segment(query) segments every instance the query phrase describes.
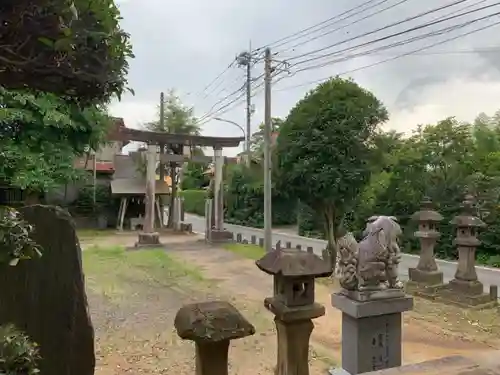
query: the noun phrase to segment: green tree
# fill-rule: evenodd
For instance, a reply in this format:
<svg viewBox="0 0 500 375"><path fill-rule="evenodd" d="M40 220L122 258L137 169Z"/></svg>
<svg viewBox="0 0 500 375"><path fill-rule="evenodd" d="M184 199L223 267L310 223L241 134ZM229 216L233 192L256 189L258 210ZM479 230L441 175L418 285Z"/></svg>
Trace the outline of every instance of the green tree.
<svg viewBox="0 0 500 375"><path fill-rule="evenodd" d="M158 120L146 124L146 128L151 131L180 134L200 135L200 128L195 118L193 109L184 105L173 89L170 89L165 96L163 104L164 110L162 115L161 110L161 105L158 106ZM170 207L173 207L174 200L177 195L178 177L179 176L177 163L173 162L166 166L160 165L160 177L162 178L165 172L169 173L172 183ZM178 155L182 155L184 151L184 145L168 144L170 145L162 145L161 149L163 153L170 153ZM173 210L170 208L167 226L172 228L173 224ZM192 149L193 153L200 152Z"/></svg>
<svg viewBox="0 0 500 375"><path fill-rule="evenodd" d="M277 155L281 189L288 191L291 197L298 199L309 206L324 218L325 232L332 261L335 262L336 256L335 242L344 216L369 181L371 170L367 162L373 153L370 143L378 126L389 118L384 106L373 94L359 86L351 80L346 80L336 77L320 85L309 93L292 109L281 128L277 146Z"/></svg>
<svg viewBox="0 0 500 375"><path fill-rule="evenodd" d="M120 28L120 13L113 0L80 0L68 1L64 0L16 1L8 0L0 2L0 14L2 14L2 31L0 35L0 84L10 89L23 89L28 87L32 90L53 93L63 98L69 98L83 104L108 102L114 95L120 96L124 90L128 68L128 59L133 57L129 35Z"/></svg>
<svg viewBox="0 0 500 375"><path fill-rule="evenodd" d="M110 120L100 107L94 106L83 109L73 103L60 99L55 94L23 91L8 90L0 86L0 126L0 180L9 185L37 194L74 180L80 176L79 171L74 168L74 161L76 157L83 155L88 148L96 149L102 143L107 132Z"/></svg>
<svg viewBox="0 0 500 375"><path fill-rule="evenodd" d="M264 148L264 123L259 124L259 130L251 135L250 140L250 149L253 159L259 160L263 160ZM284 121L283 119L275 117L271 118L271 130L273 133L277 132L279 133L281 127Z"/></svg>

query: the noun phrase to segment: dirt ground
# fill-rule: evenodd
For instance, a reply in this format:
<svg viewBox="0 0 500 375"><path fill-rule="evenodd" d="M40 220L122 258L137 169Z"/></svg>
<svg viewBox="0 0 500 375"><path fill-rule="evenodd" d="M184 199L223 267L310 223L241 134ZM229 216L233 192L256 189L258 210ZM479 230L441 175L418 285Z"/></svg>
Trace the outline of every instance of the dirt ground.
<svg viewBox="0 0 500 375"><path fill-rule="evenodd" d="M148 374L186 374L194 371L194 345L178 338L173 327L174 314L185 303L210 299L224 299L231 302L255 325L257 332L254 336L233 342L230 352L230 373L243 375L271 374L276 361L276 337L272 315L263 306L263 299L272 292L272 278L257 269L253 261L219 248L210 248L196 241L195 237L177 236L162 237L167 249L165 259L147 259L143 252L132 252L116 257L115 250L108 252L104 249L119 245L131 246L137 235L122 235L81 237L90 307L96 332L99 374L143 373ZM472 354L500 347L500 318L498 312L473 312L416 299L414 311L404 314L403 363L411 363L458 354ZM324 374L326 369L340 362L341 336L341 313L330 305L331 286L317 284L316 299L326 307L326 315L314 321L315 325L311 340L311 375Z"/></svg>

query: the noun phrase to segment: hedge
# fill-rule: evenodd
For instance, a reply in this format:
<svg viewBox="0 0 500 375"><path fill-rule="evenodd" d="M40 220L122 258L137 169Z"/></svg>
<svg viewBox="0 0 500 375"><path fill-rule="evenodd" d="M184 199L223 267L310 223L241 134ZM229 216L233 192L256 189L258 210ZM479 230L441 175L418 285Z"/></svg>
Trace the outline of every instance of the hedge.
<svg viewBox="0 0 500 375"><path fill-rule="evenodd" d="M184 200L184 208L185 212L186 212L202 216L206 215L205 214L205 201L207 197L207 190L185 190L180 193Z"/></svg>

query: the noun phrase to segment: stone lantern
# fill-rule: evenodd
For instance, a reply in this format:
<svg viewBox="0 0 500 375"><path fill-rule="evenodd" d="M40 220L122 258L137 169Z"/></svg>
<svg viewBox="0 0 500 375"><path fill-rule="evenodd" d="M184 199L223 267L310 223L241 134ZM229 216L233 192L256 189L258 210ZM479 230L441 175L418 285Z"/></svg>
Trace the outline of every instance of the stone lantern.
<svg viewBox="0 0 500 375"><path fill-rule="evenodd" d="M457 246L459 258L457 268L454 279L450 281L450 287L458 292L472 295L479 295L483 293L483 285L478 279L475 267L475 253L477 248L481 243L477 236L480 229L486 227L486 224L479 218L475 214L474 199L471 195L467 195L462 206L463 209L461 214L453 218L449 223L456 226L456 237L453 243Z"/></svg>
<svg viewBox="0 0 500 375"><path fill-rule="evenodd" d="M420 211L413 214L411 219L418 223L418 230L413 234L420 240L420 256L418 264L416 268L409 268L409 281L406 288L425 286L437 286L443 284L443 273L439 271L434 256L434 248L440 236L437 225L444 217L433 209L432 201L427 196L422 201Z"/></svg>
<svg viewBox="0 0 500 375"><path fill-rule="evenodd" d="M309 375L308 353L310 336L314 327L312 320L325 314L325 307L315 302L315 278L331 276L332 272L330 265L314 254L293 249L284 249L269 252L256 262L257 267L264 272L273 276L274 280L273 296L265 299L264 303L266 308L274 314L278 338L278 355L276 371L276 375L286 375L290 374L303 375Z"/></svg>

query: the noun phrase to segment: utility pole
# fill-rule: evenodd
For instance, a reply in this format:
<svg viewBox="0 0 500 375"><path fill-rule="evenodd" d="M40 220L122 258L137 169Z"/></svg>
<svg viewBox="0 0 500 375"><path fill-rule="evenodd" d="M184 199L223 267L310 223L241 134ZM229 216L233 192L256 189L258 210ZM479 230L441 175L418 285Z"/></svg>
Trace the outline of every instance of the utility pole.
<svg viewBox="0 0 500 375"><path fill-rule="evenodd" d="M245 86L246 90L246 123L245 146L245 159L247 166L250 166L251 157L250 152L251 121L252 112L251 97L251 66L252 62L251 53L251 43L249 43L249 52L242 52L237 58L237 62L239 66L244 66L246 69L246 82Z"/></svg>
<svg viewBox="0 0 500 375"><path fill-rule="evenodd" d="M271 53L269 48L266 48L265 53L265 101L264 124L264 247L267 253L272 250L272 202L271 198L272 194L271 179L271 169L272 165L271 160L271 133L272 129L271 118L271 75L272 71L271 62Z"/></svg>
<svg viewBox="0 0 500 375"><path fill-rule="evenodd" d="M165 151L165 144L159 144L160 148L159 155L160 153L159 172L159 177L161 182L163 183L165 179L165 164L161 160L161 156ZM164 94L162 91L160 94L160 111L159 126L161 131L165 131L164 120ZM164 214L165 206L161 197L160 200L160 208L161 214L160 221L160 225L163 226L165 225L164 220Z"/></svg>

